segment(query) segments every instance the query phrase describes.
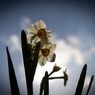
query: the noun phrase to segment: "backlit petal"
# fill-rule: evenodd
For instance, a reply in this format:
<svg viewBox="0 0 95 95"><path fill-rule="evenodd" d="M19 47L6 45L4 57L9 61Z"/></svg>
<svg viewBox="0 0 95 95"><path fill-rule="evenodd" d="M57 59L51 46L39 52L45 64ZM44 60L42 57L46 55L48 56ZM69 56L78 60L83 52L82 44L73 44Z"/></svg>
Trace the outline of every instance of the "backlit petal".
<svg viewBox="0 0 95 95"><path fill-rule="evenodd" d="M36 25L38 30L46 28L46 25L42 20L38 20L35 24Z"/></svg>
<svg viewBox="0 0 95 95"><path fill-rule="evenodd" d="M51 44L53 45L49 48L50 52L54 52L56 48L56 44Z"/></svg>
<svg viewBox="0 0 95 95"><path fill-rule="evenodd" d="M47 57L47 61L51 61L53 56L53 53L49 53L49 55Z"/></svg>
<svg viewBox="0 0 95 95"><path fill-rule="evenodd" d="M40 57L39 55L39 60L38 61L41 66L43 66L42 61L43 63L43 58L44 58L42 54Z"/></svg>
<svg viewBox="0 0 95 95"><path fill-rule="evenodd" d="M53 52L52 49L52 48L56 48L56 44L52 43L48 44L47 43L47 48L52 50L50 51Z"/></svg>
<svg viewBox="0 0 95 95"><path fill-rule="evenodd" d="M48 40L47 37L45 37L41 39L41 48L45 45L43 44L48 44Z"/></svg>
<svg viewBox="0 0 95 95"><path fill-rule="evenodd" d="M51 31L47 31L46 29L46 35L47 37L51 37L53 33L52 29Z"/></svg>
<svg viewBox="0 0 95 95"><path fill-rule="evenodd" d="M31 43L31 37L35 34L28 34L27 37L27 42L30 43Z"/></svg>
<svg viewBox="0 0 95 95"><path fill-rule="evenodd" d="M48 43L52 43L52 41L51 37L46 38L48 39Z"/></svg>
<svg viewBox="0 0 95 95"><path fill-rule="evenodd" d="M45 65L47 61L46 57L44 57L43 61L43 65Z"/></svg>
<svg viewBox="0 0 95 95"><path fill-rule="evenodd" d="M31 25L27 27L27 32L31 34L37 34L37 31L35 30L34 25Z"/></svg>
<svg viewBox="0 0 95 95"><path fill-rule="evenodd" d="M39 55L39 63L41 66L45 65L47 61L46 58L46 56L45 58L42 54L40 57Z"/></svg>

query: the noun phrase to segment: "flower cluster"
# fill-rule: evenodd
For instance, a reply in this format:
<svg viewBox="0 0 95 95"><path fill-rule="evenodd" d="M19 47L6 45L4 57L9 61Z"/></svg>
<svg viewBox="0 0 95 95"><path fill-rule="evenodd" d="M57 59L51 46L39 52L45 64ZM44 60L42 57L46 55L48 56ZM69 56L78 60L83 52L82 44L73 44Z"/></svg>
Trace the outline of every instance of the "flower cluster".
<svg viewBox="0 0 95 95"><path fill-rule="evenodd" d="M41 66L45 65L47 61L52 61L52 59L55 59L54 56L55 58L54 53L56 46L56 44L52 43L51 37L53 33L52 29L51 31L47 31L46 29L46 25L42 20L38 20L36 23L27 27L28 35L27 36L27 40L28 44L32 45L30 46L29 46L32 51L33 51L33 49L38 42L42 43L41 44L39 55L39 60L38 58L39 63Z"/></svg>
<svg viewBox="0 0 95 95"><path fill-rule="evenodd" d="M56 44L54 43L52 43L51 37L53 33L52 29L51 31L47 31L46 29L46 25L42 20L38 20L36 23L27 27L28 34L27 37L28 47L29 53L32 57L33 53L34 49L35 49L35 45L39 42L40 42L40 46L39 57L38 61L41 66L45 65L47 61L53 62L55 61L55 57L56 57L54 52L56 47ZM68 79L68 75L66 73L67 69L64 71L63 72L64 76L58 77L50 77L52 74L60 70L61 68L55 64L53 68L53 69L50 74L48 74L49 79L64 79L64 86L66 86ZM41 83L41 86L42 90L44 86L43 87L44 83L44 76ZM42 94L42 91L41 92Z"/></svg>

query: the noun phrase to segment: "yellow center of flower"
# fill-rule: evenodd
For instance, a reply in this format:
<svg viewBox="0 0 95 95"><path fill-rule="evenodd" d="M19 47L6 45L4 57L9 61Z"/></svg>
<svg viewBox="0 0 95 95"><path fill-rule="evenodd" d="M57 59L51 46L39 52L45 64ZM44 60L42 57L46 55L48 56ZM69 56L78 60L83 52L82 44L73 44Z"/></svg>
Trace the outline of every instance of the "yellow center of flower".
<svg viewBox="0 0 95 95"><path fill-rule="evenodd" d="M42 55L47 56L49 55L50 50L48 49L43 49L41 50L42 54Z"/></svg>
<svg viewBox="0 0 95 95"><path fill-rule="evenodd" d="M37 36L42 39L42 38L46 36L46 31L44 29L40 29L37 33Z"/></svg>

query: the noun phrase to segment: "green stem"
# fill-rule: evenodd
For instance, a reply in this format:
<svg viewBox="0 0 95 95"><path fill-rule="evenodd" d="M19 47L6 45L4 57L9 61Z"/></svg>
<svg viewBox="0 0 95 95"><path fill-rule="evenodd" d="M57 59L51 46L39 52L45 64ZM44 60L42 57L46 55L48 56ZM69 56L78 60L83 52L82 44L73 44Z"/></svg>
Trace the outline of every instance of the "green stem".
<svg viewBox="0 0 95 95"><path fill-rule="evenodd" d="M60 77L51 77L48 79L64 79L64 76Z"/></svg>
<svg viewBox="0 0 95 95"><path fill-rule="evenodd" d="M46 70L45 75L45 86L44 95L49 95L49 85L48 76L48 72Z"/></svg>
<svg viewBox="0 0 95 95"><path fill-rule="evenodd" d="M52 75L54 72L52 71L48 76Z"/></svg>

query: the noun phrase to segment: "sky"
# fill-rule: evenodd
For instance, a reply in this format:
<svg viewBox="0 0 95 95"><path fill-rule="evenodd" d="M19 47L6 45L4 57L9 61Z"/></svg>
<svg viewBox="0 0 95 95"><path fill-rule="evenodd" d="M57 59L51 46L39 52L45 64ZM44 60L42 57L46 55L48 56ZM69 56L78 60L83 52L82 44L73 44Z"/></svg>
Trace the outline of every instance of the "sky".
<svg viewBox="0 0 95 95"><path fill-rule="evenodd" d="M60 0L56 1L46 1L48 0L36 1L7 1L3 0L5 1L0 1L0 95L11 95L8 71L8 67L6 49L7 45L13 62L13 64L15 71L20 92L21 95L27 95L25 76L25 72L24 71L22 54L21 45L21 30L24 29L27 36L27 26L28 26L35 23L35 22L39 20L43 20L45 22L46 26L46 30L53 30L52 41L54 43L57 45L55 52L56 54L56 58L55 62L47 62L46 66L41 67L38 62L38 64L33 84L33 91L34 95L38 95L39 94L40 84L41 80L45 73L45 71L51 72L53 67L55 63L62 68L60 71L52 75L53 76L63 76L63 69L64 71L67 67L67 73L69 77L66 87L63 86L64 81L60 79L56 80L50 80L49 83L49 94L52 95L74 95L75 93L76 87L78 82L79 76L84 65L85 64L87 64L87 71L86 78L83 91L83 95L86 93L91 76L94 75L95 77L95 24L95 2L93 1L75 1L71 0L63 1ZM95 93L94 89L95 87L95 82L93 82L93 84L89 93L89 95L94 95Z"/></svg>

